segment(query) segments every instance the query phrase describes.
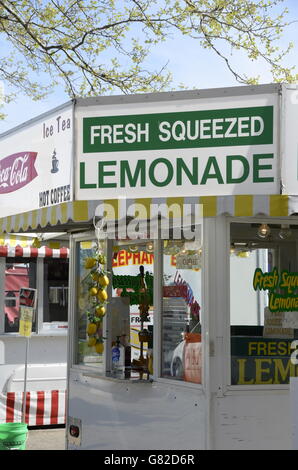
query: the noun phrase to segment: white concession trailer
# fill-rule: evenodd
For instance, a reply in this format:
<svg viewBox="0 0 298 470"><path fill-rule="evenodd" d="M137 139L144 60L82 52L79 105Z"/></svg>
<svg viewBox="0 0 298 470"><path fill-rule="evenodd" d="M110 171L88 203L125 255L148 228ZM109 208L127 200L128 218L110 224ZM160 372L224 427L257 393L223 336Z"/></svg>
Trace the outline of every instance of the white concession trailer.
<svg viewBox="0 0 298 470"><path fill-rule="evenodd" d="M24 386L24 369L27 338L19 334L20 317L19 300L20 287L37 289L37 306L30 339L28 358L26 421L30 426L56 425L65 424L66 365L67 361L68 280L69 236L56 230L45 234L38 231L39 223L46 219L49 208L57 209L57 202L63 202L70 199L70 192L72 153L72 135L73 103L67 104L5 132L0 137L0 212L5 224L5 229L0 230L0 422L19 422L22 418L22 405ZM19 213L25 214L21 226L14 230L19 223ZM34 225L37 230L29 230Z"/></svg>
<svg viewBox="0 0 298 470"><path fill-rule="evenodd" d="M295 356L298 325L298 85L271 84L265 85L124 96L77 99L73 104L70 200L50 205L41 197L42 208L35 208L34 217L31 210L0 220L2 232L61 231L70 234L69 320L66 449L136 450L140 449L175 450L228 449L293 449L295 399L290 401L290 383L298 374ZM40 127L46 139L51 132L48 124ZM53 123L52 133L63 127L60 120ZM34 153L34 140L29 150Z"/></svg>

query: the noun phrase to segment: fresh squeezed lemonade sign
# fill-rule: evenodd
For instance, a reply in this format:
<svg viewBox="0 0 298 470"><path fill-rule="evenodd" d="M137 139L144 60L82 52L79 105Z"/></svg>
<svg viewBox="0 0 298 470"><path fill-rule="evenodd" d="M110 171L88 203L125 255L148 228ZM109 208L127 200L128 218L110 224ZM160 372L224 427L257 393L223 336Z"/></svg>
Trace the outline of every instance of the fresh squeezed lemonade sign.
<svg viewBox="0 0 298 470"><path fill-rule="evenodd" d="M290 272L284 269L280 274L276 267L272 272L263 273L261 269L257 268L254 274L253 284L254 290L268 290L269 302L268 308L272 312L281 312L298 311L298 272ZM276 292L277 288L280 292Z"/></svg>
<svg viewBox="0 0 298 470"><path fill-rule="evenodd" d="M222 103L223 108L203 109L210 107L206 100L197 100L191 103L192 108L198 106L196 110L176 112L164 112L148 114L122 114L125 110L119 107L119 115L109 115L110 110L97 108L97 112L78 108L79 122L78 150L77 199L91 199L100 194L101 198L174 196L182 192L183 196L201 195L250 194L274 193L278 191L275 137L274 100L268 96L258 101L267 105L256 105L256 96L251 107L227 107L228 103ZM172 102L162 108L168 110L177 109ZM244 97L240 104L253 102Z"/></svg>
<svg viewBox="0 0 298 470"><path fill-rule="evenodd" d="M266 325L266 311L263 337L231 337L232 362L232 384L243 385L284 384L289 383L289 377L298 376L298 341L293 339L293 329L283 327L283 320L284 312L295 312L298 318L298 273L285 270L280 271L275 267L271 272L263 272L259 267L255 270L253 281L253 289L268 291L268 307L265 309L270 315Z"/></svg>
<svg viewBox="0 0 298 470"><path fill-rule="evenodd" d="M290 377L298 376L298 371L297 350L293 351L296 347L291 339L266 338L258 337L247 337L231 336L231 375L232 385L256 385L279 384L288 384Z"/></svg>

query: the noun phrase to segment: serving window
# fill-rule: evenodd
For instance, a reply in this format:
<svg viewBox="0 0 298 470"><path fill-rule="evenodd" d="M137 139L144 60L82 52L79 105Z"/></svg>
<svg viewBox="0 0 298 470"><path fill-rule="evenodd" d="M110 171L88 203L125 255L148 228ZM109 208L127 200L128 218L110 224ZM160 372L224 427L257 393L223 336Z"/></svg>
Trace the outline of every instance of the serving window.
<svg viewBox="0 0 298 470"><path fill-rule="evenodd" d="M230 227L230 322L231 344L231 385L267 385L288 384L290 376L298 376L298 367L291 361L292 343L298 336L298 258L297 254L298 226L267 223L232 223Z"/></svg>
<svg viewBox="0 0 298 470"><path fill-rule="evenodd" d="M44 285L43 318L43 322L50 324L60 322L66 323L68 319L68 298L69 294L68 283L69 261L68 259L62 259L46 258L44 261Z"/></svg>
<svg viewBox="0 0 298 470"><path fill-rule="evenodd" d="M154 242L149 240L136 242L120 241L114 241L107 254L107 242L85 241L77 242L76 258L77 302L77 364L96 368L99 374L119 379L139 379L148 380L153 371L153 359L152 355L153 341L153 326L154 322L153 305Z"/></svg>
<svg viewBox="0 0 298 470"><path fill-rule="evenodd" d="M201 328L202 304L202 250L199 242L186 240L163 239L158 242L150 239L97 241L91 240L81 241L78 236L75 245L76 319L76 330L74 364L95 368L99 375L121 379L148 380L152 377L157 377L198 384L202 384L202 351ZM155 309L154 298L162 308ZM158 299L155 292L156 286L161 295Z"/></svg>

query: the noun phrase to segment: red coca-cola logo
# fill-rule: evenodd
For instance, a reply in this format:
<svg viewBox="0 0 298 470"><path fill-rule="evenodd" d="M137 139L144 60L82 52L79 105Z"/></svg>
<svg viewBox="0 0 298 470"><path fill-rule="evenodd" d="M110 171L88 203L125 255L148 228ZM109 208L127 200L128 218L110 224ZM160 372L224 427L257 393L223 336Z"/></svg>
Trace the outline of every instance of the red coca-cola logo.
<svg viewBox="0 0 298 470"><path fill-rule="evenodd" d="M19 152L6 157L0 161L0 194L3 194L13 192L25 186L29 183L38 175L34 166L37 155L37 152Z"/></svg>

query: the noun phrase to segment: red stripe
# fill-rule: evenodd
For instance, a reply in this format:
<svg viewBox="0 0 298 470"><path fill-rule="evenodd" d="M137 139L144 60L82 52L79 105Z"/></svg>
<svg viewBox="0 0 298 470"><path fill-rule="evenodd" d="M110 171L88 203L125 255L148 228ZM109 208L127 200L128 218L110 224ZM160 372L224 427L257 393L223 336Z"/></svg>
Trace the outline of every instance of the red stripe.
<svg viewBox="0 0 298 470"><path fill-rule="evenodd" d="M8 252L8 247L6 246L0 246L0 257L6 257Z"/></svg>
<svg viewBox="0 0 298 470"><path fill-rule="evenodd" d="M29 256L33 258L37 258L40 254L39 249L34 247L30 246L30 254ZM69 249L64 247L63 247L59 249L60 253L60 258L65 258L65 259L69 257ZM23 257L24 255L24 251L22 247L18 245L15 248L15 257ZM0 246L0 257L7 257L8 255L8 246ZM42 257L53 257L53 250L47 247L43 247L45 248L45 253L43 250Z"/></svg>
<svg viewBox="0 0 298 470"><path fill-rule="evenodd" d="M17 245L15 248L15 257L23 257L23 248L21 246Z"/></svg>
<svg viewBox="0 0 298 470"><path fill-rule="evenodd" d="M67 248L62 248L64 247L60 248L60 258L68 258L69 256L69 249Z"/></svg>
<svg viewBox="0 0 298 470"><path fill-rule="evenodd" d="M58 424L58 405L59 391L57 390L52 390L51 395L51 410L50 423L51 425Z"/></svg>
<svg viewBox="0 0 298 470"><path fill-rule="evenodd" d="M37 248L30 246L30 257L38 257L38 248Z"/></svg>
<svg viewBox="0 0 298 470"><path fill-rule="evenodd" d="M51 248L45 247L44 246L45 250L45 257L53 257L53 250Z"/></svg>
<svg viewBox="0 0 298 470"><path fill-rule="evenodd" d="M36 425L43 425L44 415L44 407L45 397L45 393L44 391L40 391L38 392L37 393L37 402L36 421Z"/></svg>
<svg viewBox="0 0 298 470"><path fill-rule="evenodd" d="M26 395L26 404L25 417L25 421L28 425L29 424L30 412L30 392L27 392Z"/></svg>
<svg viewBox="0 0 298 470"><path fill-rule="evenodd" d="M12 422L14 422L14 412L15 396L15 392L7 392L6 405L6 421L7 423Z"/></svg>

